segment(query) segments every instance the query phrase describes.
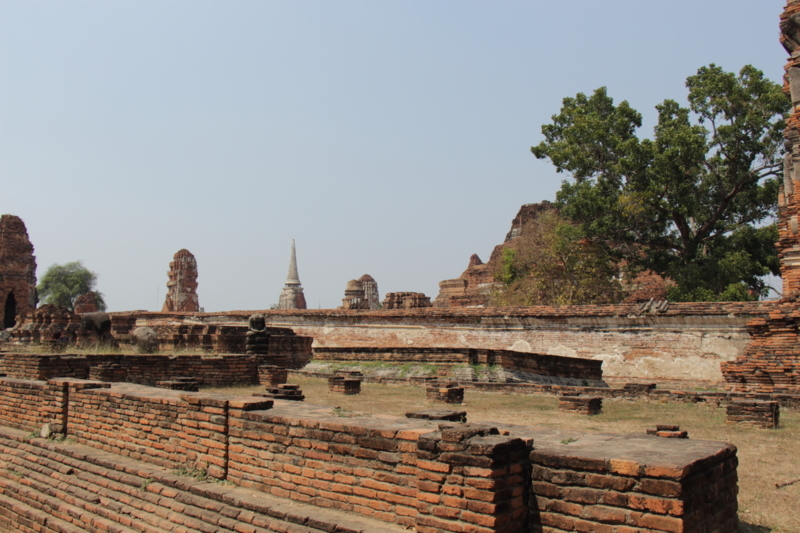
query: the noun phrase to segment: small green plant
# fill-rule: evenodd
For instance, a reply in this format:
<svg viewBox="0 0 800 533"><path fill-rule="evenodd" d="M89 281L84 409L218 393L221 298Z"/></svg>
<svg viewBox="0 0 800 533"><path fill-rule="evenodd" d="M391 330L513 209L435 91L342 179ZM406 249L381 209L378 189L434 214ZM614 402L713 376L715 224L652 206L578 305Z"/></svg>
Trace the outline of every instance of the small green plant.
<svg viewBox="0 0 800 533"><path fill-rule="evenodd" d="M153 478L147 478L142 482L138 488L138 490L142 491L146 491L149 485L153 482Z"/></svg>
<svg viewBox="0 0 800 533"><path fill-rule="evenodd" d="M340 407L334 407L332 411L333 416L340 417L350 417L352 413L348 409Z"/></svg>
<svg viewBox="0 0 800 533"><path fill-rule="evenodd" d="M560 444L565 445L571 444L573 442L577 441L577 438L569 437L571 438L564 439L560 441Z"/></svg>
<svg viewBox="0 0 800 533"><path fill-rule="evenodd" d="M37 431L32 431L32 432L25 436L23 438L24 441L40 438L39 432Z"/></svg>
<svg viewBox="0 0 800 533"><path fill-rule="evenodd" d="M182 466L172 472L176 475L190 477L198 481L204 481L208 478L207 471L193 467Z"/></svg>

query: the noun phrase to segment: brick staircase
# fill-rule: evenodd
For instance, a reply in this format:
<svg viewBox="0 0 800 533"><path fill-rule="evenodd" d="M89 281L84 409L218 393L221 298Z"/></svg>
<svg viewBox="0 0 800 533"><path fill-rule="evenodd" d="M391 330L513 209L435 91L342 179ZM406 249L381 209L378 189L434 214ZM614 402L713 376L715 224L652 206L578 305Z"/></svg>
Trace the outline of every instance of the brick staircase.
<svg viewBox="0 0 800 533"><path fill-rule="evenodd" d="M0 427L0 532L72 533L89 532L118 533L317 533L400 533L404 528L330 509L299 503L227 484L205 481L78 444L31 437L23 431Z"/></svg>

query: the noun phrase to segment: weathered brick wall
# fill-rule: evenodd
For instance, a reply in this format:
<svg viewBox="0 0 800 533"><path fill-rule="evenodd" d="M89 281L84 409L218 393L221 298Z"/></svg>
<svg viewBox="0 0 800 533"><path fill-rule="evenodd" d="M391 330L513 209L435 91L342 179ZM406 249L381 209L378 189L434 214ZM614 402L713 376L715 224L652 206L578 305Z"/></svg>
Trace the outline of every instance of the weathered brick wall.
<svg viewBox="0 0 800 533"><path fill-rule="evenodd" d="M507 350L599 360L603 362L603 376L614 378L660 379L723 382L719 362L733 360L742 354L749 337L745 324L754 317L764 317L776 304L769 302L732 302L728 303L672 303L664 313L652 310L643 313L637 304L515 308L380 310L374 311L346 310L272 310L256 311L264 315L270 325L290 328L299 335L314 337L314 348L393 348L397 347ZM192 320L216 324L245 324L250 312L229 312L212 314L191 314ZM152 326L189 317L180 314L136 313L138 324ZM112 316L127 316L129 312Z"/></svg>
<svg viewBox="0 0 800 533"><path fill-rule="evenodd" d="M737 460L735 446L684 439L664 439L660 437L642 437L633 439L580 436L571 444L560 444L552 438L531 453L534 500L531 509L535 517L551 533L575 531L612 532L616 531L695 532L720 531L737 532ZM660 457L656 460L653 453L659 453Z"/></svg>
<svg viewBox="0 0 800 533"><path fill-rule="evenodd" d="M41 426L44 422L41 410L43 403L43 392L46 382L6 378L0 378L0 424L18 429L33 430Z"/></svg>
<svg viewBox="0 0 800 533"><path fill-rule="evenodd" d="M258 384L258 366L271 363L277 358L272 354L261 356L229 355L181 355L177 356L157 355L134 355L100 354L75 356L61 355L48 355L24 353L8 353L0 361L0 372L19 379L45 380L52 378L63 377L89 379L90 369L105 364L118 365L120 375L124 372L126 382L152 385L159 381L165 381L186 376L197 377L204 386L224 386L236 383L249 384ZM288 356L284 351L279 359L286 360Z"/></svg>
<svg viewBox="0 0 800 533"><path fill-rule="evenodd" d="M727 389L734 391L750 391L755 392L800 394L800 340L797 333L797 324L800 319L800 308L794 303L775 304L767 318L755 318L748 323L748 330L752 339L741 356L732 361L722 363L721 368Z"/></svg>
<svg viewBox="0 0 800 533"><path fill-rule="evenodd" d="M380 348L362 347L318 347L313 349L313 361L382 362L431 364L471 364L498 365L504 368L523 371L546 376L591 380L602 380L602 361L502 350L471 349L467 348L405 347Z"/></svg>
<svg viewBox="0 0 800 533"><path fill-rule="evenodd" d="M611 531L617 525L654 531L694 533L736 530L736 448L720 443L640 436L575 434L570 445L563 444L563 435L519 426L497 427L382 417L338 418L331 408L260 399L172 391L129 384L114 384L64 379L30 383L6 378L0 380L0 423L28 429L61 413L67 434L81 443L166 467L202 468L212 477L323 507L332 507L429 532L440 531L471 531L476 533L532 531Z"/></svg>

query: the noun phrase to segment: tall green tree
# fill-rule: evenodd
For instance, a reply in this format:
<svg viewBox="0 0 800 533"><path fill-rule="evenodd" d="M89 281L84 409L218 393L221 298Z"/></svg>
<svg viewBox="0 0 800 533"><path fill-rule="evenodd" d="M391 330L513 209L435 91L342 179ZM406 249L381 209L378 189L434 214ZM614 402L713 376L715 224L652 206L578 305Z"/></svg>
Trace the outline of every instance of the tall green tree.
<svg viewBox="0 0 800 533"><path fill-rule="evenodd" d="M499 282L490 295L493 305L527 306L532 305L572 305L596 303L612 303L620 300L622 296L620 284L616 278L617 268L606 248L586 239L577 225L559 216L555 210L543 212L526 224L521 233L509 247L504 248L494 277Z"/></svg>
<svg viewBox="0 0 800 533"><path fill-rule="evenodd" d="M764 295L768 289L762 277L768 273L779 274L779 265L774 246L778 231L770 222L776 211L778 185L782 172L782 133L790 104L780 87L752 66L745 66L737 76L711 64L687 79L688 108L670 99L657 106L658 120L652 139L640 139L636 134L643 117L625 101L616 106L604 87L596 90L590 97L583 94L564 99L560 113L552 117L553 123L542 126L544 141L530 149L538 159L549 159L559 172L569 173L573 180L565 180L557 196L561 214L578 223L587 236L627 262L631 269L650 269L677 282L668 295L675 300L749 299Z"/></svg>
<svg viewBox="0 0 800 533"><path fill-rule="evenodd" d="M85 267L80 260L62 265L54 264L50 266L43 276L37 288L37 292L41 303L47 303L65 307L74 311L76 299L80 296L94 290L96 283L97 275ZM95 291L99 309L104 311L106 306L101 293Z"/></svg>

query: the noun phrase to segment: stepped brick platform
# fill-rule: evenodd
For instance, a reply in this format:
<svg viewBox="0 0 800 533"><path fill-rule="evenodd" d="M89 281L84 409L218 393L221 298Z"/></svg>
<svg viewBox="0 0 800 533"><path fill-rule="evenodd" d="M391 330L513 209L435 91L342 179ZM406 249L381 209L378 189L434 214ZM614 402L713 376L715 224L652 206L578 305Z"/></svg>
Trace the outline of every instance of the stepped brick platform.
<svg viewBox="0 0 800 533"><path fill-rule="evenodd" d="M68 379L34 381L0 378L0 426L11 427L0 432L0 517L44 533L110 532L257 533L280 531L290 533L376 531L397 531L398 527L424 532L517 533L521 531L636 531L700 533L711 531L736 532L736 449L723 443L633 435L588 434L508 425L494 426L383 416L341 417L331 407L262 398L185 392L127 384ZM157 468L198 472L233 485L208 483L170 474ZM314 508L299 519L302 525L281 523L297 513L272 511L304 503ZM44 425L68 438L64 443L29 437ZM353 520L380 520L379 526L351 526ZM340 521L323 518L335 510L347 512ZM64 462L49 452L70 455Z"/></svg>
<svg viewBox="0 0 800 533"><path fill-rule="evenodd" d="M602 410L602 398L593 396L571 395L561 395L559 398L559 411L573 412L585 415L598 415Z"/></svg>
<svg viewBox="0 0 800 533"><path fill-rule="evenodd" d="M778 402L772 401L757 401L737 400L729 404L726 409L726 422L740 424L769 429L777 429L779 425L780 411Z"/></svg>

